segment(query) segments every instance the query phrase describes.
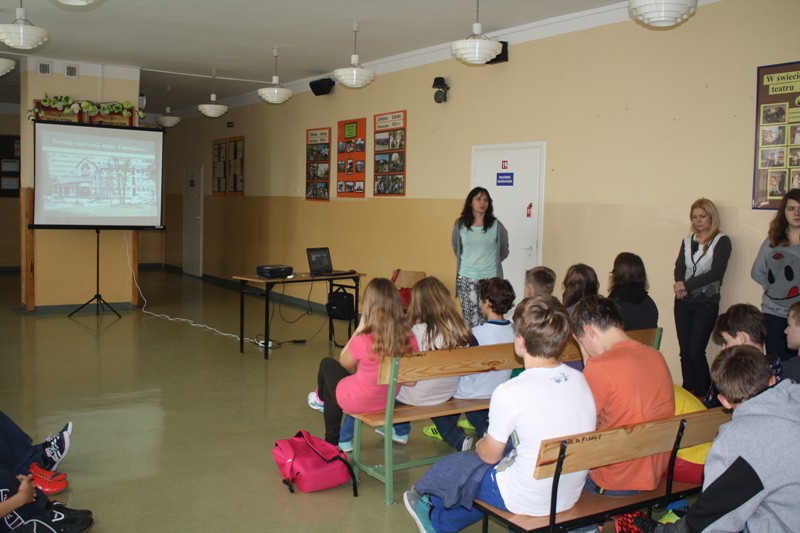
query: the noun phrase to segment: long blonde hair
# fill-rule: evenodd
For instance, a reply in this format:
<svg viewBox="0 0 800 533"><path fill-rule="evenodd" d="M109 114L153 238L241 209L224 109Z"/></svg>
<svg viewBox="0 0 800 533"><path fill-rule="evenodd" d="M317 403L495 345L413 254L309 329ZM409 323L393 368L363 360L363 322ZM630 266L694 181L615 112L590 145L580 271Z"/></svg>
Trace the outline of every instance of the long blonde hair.
<svg viewBox="0 0 800 533"><path fill-rule="evenodd" d="M705 243L703 243L703 250L706 251L710 243L719 232L720 224L720 218L718 210L715 204L710 200L706 198L698 198L691 206L689 216L690 214L690 232L695 233L694 224L692 221L692 214L695 209L699 208L704 210L711 220L711 224L708 237Z"/></svg>
<svg viewBox="0 0 800 533"><path fill-rule="evenodd" d="M410 333L406 323L401 302L397 288L387 278L374 278L367 285L364 292L362 311L365 324L364 334L372 334L372 352L377 355L395 355L411 351Z"/></svg>
<svg viewBox="0 0 800 533"><path fill-rule="evenodd" d="M426 277L419 281L413 286L411 302L408 311L409 324L424 324L426 328L426 344L433 347L437 337L441 335L442 343L437 349L451 349L469 345L472 335L470 329L459 313L455 303L448 290L440 280L435 277Z"/></svg>

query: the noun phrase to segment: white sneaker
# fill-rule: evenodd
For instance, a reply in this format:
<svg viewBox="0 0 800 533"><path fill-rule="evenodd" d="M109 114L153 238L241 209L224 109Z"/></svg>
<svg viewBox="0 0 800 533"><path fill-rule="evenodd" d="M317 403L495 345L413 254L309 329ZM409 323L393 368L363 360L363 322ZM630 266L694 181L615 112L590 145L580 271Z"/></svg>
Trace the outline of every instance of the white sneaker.
<svg viewBox="0 0 800 533"><path fill-rule="evenodd" d="M403 435L398 435L393 426L392 431L392 441L398 444L407 445L409 438L409 434ZM375 432L384 437L384 431L382 427L376 427Z"/></svg>
<svg viewBox="0 0 800 533"><path fill-rule="evenodd" d="M461 451L470 451L472 448L474 441L473 437L469 436L466 436L462 444Z"/></svg>
<svg viewBox="0 0 800 533"><path fill-rule="evenodd" d="M307 400L309 407L320 412L324 412L324 404L319 398L316 391L310 391L307 396Z"/></svg>

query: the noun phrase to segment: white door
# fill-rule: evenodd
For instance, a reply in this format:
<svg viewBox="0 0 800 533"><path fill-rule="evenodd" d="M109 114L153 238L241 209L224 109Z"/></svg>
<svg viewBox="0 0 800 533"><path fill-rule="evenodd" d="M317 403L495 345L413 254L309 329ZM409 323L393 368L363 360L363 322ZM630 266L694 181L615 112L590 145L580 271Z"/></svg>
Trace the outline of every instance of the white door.
<svg viewBox="0 0 800 533"><path fill-rule="evenodd" d="M509 234L509 256L503 263L504 277L511 282L517 297L515 301L520 302L524 294L524 275L528 269L541 264L545 157L545 142L472 146L472 187L479 186L486 188L492 197L495 216L504 224Z"/></svg>
<svg viewBox="0 0 800 533"><path fill-rule="evenodd" d="M203 166L184 167L183 223L183 273L201 277L203 269L203 167Z"/></svg>

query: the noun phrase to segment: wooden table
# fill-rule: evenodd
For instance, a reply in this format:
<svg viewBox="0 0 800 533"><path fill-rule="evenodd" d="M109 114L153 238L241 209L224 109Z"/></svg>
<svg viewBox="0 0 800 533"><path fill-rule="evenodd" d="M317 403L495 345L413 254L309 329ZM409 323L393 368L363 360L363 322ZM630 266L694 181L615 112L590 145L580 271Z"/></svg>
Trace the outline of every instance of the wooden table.
<svg viewBox="0 0 800 533"><path fill-rule="evenodd" d="M270 294L274 287L278 285L323 281L328 283L328 292L332 292L334 288L354 289L354 303L356 312L358 313L360 280L366 274L353 271L329 275L312 275L308 273L295 273L292 277L278 278L265 278L250 276L233 276L233 279L240 282L240 327L239 331L240 345L240 353L243 353L244 345L244 339L245 295L247 291L248 284L264 285L265 291L264 334L265 339L264 350L264 358L268 359L270 335L269 306ZM333 325L329 317L329 341L333 339ZM342 280L349 280L353 284L341 284Z"/></svg>

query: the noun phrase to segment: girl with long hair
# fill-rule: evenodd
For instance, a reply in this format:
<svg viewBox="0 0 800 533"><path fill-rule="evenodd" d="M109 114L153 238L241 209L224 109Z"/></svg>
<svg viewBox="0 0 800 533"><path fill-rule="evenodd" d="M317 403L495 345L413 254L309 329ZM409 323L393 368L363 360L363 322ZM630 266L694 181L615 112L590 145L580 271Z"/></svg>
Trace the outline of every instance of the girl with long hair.
<svg viewBox="0 0 800 533"><path fill-rule="evenodd" d="M352 436L346 441L340 442L340 428L343 412L362 413L381 410L385 407L388 385L378 385L378 372L380 357L418 351L417 341L410 334L404 315L403 308L398 292L389 279L375 278L368 283L364 292L361 320L354 333L342 350L338 361L327 356L320 363L317 380L318 386L317 391L308 394L309 405L324 412L325 440L335 445L339 444L345 452L352 450Z"/></svg>
<svg viewBox="0 0 800 533"><path fill-rule="evenodd" d="M621 252L615 259L612 271L610 275L609 298L615 301L621 309L625 330L648 329L658 327L658 310L655 303L648 293L649 288L645 269L642 259L638 255L627 252Z"/></svg>
<svg viewBox="0 0 800 533"><path fill-rule="evenodd" d="M457 259L456 294L461 304L462 314L470 327L478 326L482 321L478 293L478 283L482 278L503 277L502 262L509 256L508 232L501 222L494 216L492 200L487 189L480 187L474 187L467 196L461 214L455 222L451 236L452 246Z"/></svg>
<svg viewBox="0 0 800 533"><path fill-rule="evenodd" d="M762 309L767 327L767 334L765 344L767 354L777 356L784 360L797 356L797 351L788 349L785 331L789 309L796 302L800 301L800 189L791 189L783 198L776 214L770 224L768 234L760 249L751 269L751 277L765 289L762 298Z"/></svg>
<svg viewBox="0 0 800 533"><path fill-rule="evenodd" d="M680 352L683 387L698 397L704 397L711 385L711 381L706 350L719 310L721 284L726 271L732 248L729 237L720 232L720 218L716 205L710 200L701 197L691 205L690 212L691 232L682 241L675 264L673 289L675 294L674 314Z"/></svg>
<svg viewBox="0 0 800 533"><path fill-rule="evenodd" d="M599 290L599 282L595 271L591 266L580 263L569 267L566 273L562 285L563 289L562 302L569 312L583 297L597 295Z"/></svg>
<svg viewBox="0 0 800 533"><path fill-rule="evenodd" d="M470 345L472 337L471 331L459 313L456 305L445 285L436 277L426 277L413 285L411 301L408 311L409 324L420 351L427 351L465 347ZM397 401L404 404L419 406L440 404L448 400L454 395L459 382L459 376L420 381L412 385L402 385L397 396ZM402 444L407 443L411 424L401 423L393 427L393 441ZM377 433L382 433L382 428L376 428Z"/></svg>

